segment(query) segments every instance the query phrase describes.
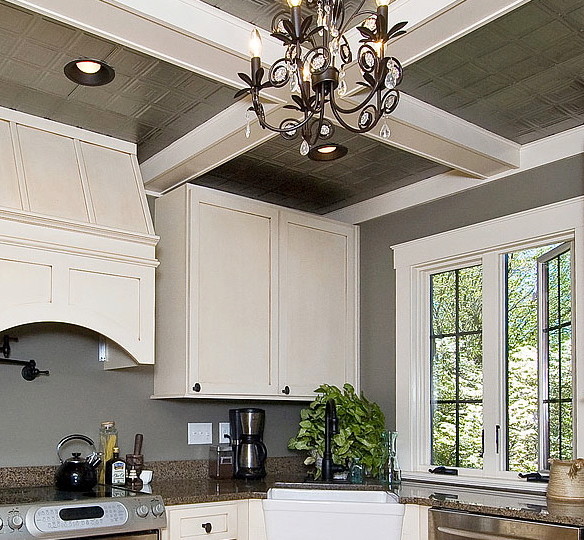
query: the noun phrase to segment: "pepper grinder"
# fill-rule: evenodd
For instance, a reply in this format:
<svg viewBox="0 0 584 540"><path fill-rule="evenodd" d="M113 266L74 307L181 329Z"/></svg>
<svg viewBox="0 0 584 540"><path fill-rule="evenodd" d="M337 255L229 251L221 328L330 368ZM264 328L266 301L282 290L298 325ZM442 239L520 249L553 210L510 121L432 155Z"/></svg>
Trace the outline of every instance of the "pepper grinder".
<svg viewBox="0 0 584 540"><path fill-rule="evenodd" d="M143 484L142 480L140 478L140 474L143 470L144 460L142 452L143 438L143 434L137 433L135 437L133 453L126 455L126 462L127 470L126 485L132 489L138 489L142 488Z"/></svg>

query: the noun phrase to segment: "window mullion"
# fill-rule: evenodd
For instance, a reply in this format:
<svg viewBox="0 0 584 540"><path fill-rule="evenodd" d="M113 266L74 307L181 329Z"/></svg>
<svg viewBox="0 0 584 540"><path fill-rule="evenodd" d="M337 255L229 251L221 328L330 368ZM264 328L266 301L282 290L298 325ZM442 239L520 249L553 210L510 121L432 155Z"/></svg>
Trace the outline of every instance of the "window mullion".
<svg viewBox="0 0 584 540"><path fill-rule="evenodd" d="M484 432L484 473L488 475L496 474L505 469L505 452L506 444L504 420L504 361L505 356L504 341L504 263L503 256L498 253L488 253L483 256L483 387L487 389L496 389L496 391L485 391L483 395ZM499 436L499 454L496 453L496 425L500 425Z"/></svg>

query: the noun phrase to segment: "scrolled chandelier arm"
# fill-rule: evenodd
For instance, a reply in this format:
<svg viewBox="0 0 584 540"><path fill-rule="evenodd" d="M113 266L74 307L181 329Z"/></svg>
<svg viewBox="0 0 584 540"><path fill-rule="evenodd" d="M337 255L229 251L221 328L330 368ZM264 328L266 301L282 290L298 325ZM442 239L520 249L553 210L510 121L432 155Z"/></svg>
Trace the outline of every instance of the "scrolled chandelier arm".
<svg viewBox="0 0 584 540"><path fill-rule="evenodd" d="M399 103L399 92L396 87L401 83L403 71L398 59L384 54L388 41L404 33L405 22L397 23L388 30L388 5L394 0L377 0L376 12L362 10L365 0L361 1L351 16L346 17L344 0L306 0L309 7L316 8L318 16L315 23L313 14L303 18L301 12L302 0L287 0L290 10L279 14L274 18L272 36L282 41L285 48L284 56L272 64L267 74L261 65L261 37L256 28L250 40L251 74L239 73L240 78L249 86L235 93L237 98L249 92L252 103L246 114L247 118L246 136L250 135L251 113L255 113L261 127L278 133L287 140L302 137L301 154L313 157L312 149L333 136L335 128L325 113L329 109L341 126L354 133L365 133L375 127L382 118L386 119ZM267 88L281 88L290 85L291 103L283 107L297 113L295 118L286 118L277 127L267 123L260 97L261 91ZM345 67L356 61L363 80L356 83L365 89L365 96L353 107L343 107L339 103L346 94ZM362 37L355 60L345 33L353 20L366 18L357 29ZM379 134L385 139L391 135L385 120ZM358 113L357 125L352 125L346 117Z"/></svg>

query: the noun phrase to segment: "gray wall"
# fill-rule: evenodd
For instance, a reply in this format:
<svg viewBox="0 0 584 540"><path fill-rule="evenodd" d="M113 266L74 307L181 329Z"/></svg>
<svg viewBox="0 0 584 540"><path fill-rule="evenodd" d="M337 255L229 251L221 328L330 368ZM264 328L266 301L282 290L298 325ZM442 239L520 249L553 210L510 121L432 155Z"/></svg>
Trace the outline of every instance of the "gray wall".
<svg viewBox="0 0 584 540"><path fill-rule="evenodd" d="M362 387L368 397L380 404L386 415L389 428L395 428L395 278L391 245L472 224L574 197L584 195L584 155L580 155L495 181L459 194L361 223L361 363Z"/></svg>
<svg viewBox="0 0 584 540"><path fill-rule="evenodd" d="M151 365L105 372L97 359L98 349L98 336L93 331L69 325L46 323L18 327L1 333L18 337L20 342L12 344L12 358L35 359L39 369L50 369L50 375L28 383L20 376L20 368L0 364L0 467L13 466L58 464L54 446L65 435L73 433L85 434L97 440L100 421L115 420L119 430L122 453L130 452L135 432L144 433L144 452L146 460L166 460L208 458L208 445L187 446L187 422L214 422L214 442L217 437L217 422L228 421L228 408L258 406L266 410L265 440L270 456L288 455L287 442L297 429L301 404L239 401L191 400L149 400L153 387L153 371Z"/></svg>
<svg viewBox="0 0 584 540"><path fill-rule="evenodd" d="M122 453L129 451L135 432L145 434L144 452L147 460L163 460L207 458L208 447L186 445L187 422L212 422L227 421L229 407L258 406L266 409L267 421L265 437L269 452L274 456L288 455L287 440L296 432L301 404L284 403L200 400L149 400L152 390L152 368L145 366L105 373L97 360L97 335L89 330L60 324L33 324L5 331L21 340L12 347L13 358L36 359L39 369L49 369L52 375L28 382L20 377L20 368L0 365L0 407L1 415L0 466L44 465L57 463L54 446L64 435L77 432L97 438L100 421L114 419L119 427ZM368 397L379 402L387 415L389 427L394 427L395 418L394 387L394 279L389 245L583 194L584 190L584 157L579 156L489 184L455 196L366 222L361 228L361 296L362 386Z"/></svg>

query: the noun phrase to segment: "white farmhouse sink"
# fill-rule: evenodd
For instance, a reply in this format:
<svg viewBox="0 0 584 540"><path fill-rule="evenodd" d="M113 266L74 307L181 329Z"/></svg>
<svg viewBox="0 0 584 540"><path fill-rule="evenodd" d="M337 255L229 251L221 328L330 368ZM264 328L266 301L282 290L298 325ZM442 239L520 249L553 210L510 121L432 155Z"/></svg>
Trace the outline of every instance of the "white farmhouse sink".
<svg viewBox="0 0 584 540"><path fill-rule="evenodd" d="M273 488L268 491L267 499L263 500L264 515L266 524L267 540L324 540L328 539L341 540L353 540L357 538L382 538L386 540L400 540L405 505L398 503L397 495L386 491L323 489L301 489Z"/></svg>

